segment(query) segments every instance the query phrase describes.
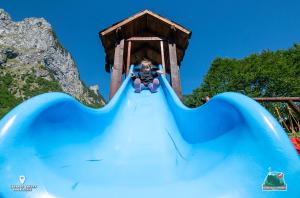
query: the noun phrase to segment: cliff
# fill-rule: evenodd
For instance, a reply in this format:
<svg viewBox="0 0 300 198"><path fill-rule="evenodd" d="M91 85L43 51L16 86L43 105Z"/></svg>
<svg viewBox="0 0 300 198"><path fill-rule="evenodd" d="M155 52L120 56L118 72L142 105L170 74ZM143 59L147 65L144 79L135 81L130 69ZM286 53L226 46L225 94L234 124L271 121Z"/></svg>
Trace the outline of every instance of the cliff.
<svg viewBox="0 0 300 198"><path fill-rule="evenodd" d="M77 67L71 55L60 43L50 24L44 18L27 18L21 21L17 22L12 21L10 15L2 9L0 9L0 98L0 116L10 109L13 106L26 99L45 92L57 91L61 91L69 94L81 101L83 103L95 107L103 106L105 103L96 86L91 86L92 89L88 88L81 80Z"/></svg>

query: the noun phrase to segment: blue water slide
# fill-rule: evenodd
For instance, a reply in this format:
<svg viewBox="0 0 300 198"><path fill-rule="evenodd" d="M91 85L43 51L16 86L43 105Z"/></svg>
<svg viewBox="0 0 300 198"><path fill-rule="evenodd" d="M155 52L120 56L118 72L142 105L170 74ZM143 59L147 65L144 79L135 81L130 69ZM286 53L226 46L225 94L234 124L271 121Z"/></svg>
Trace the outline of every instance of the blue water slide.
<svg viewBox="0 0 300 198"><path fill-rule="evenodd" d="M164 76L160 76L161 86L156 94L144 89L139 95L134 92L130 77L126 78L113 99L103 108L93 109L83 105L68 95L61 93L48 93L37 96L19 105L5 116L0 122L0 198L37 197L49 197L53 198L70 197L131 197L157 197L186 198L201 197L236 198L285 197L300 198L300 159L282 128L266 109L251 99L243 95L235 93L225 93L215 96L206 104L194 109L187 108L180 101ZM271 170L282 172L287 189L283 191L264 191L262 185Z"/></svg>

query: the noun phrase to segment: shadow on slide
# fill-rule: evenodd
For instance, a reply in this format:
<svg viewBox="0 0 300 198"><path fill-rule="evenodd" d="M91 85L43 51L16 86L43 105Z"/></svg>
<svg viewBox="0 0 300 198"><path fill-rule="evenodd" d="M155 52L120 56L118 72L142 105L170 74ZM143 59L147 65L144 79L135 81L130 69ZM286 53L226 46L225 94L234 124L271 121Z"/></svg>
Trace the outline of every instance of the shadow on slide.
<svg viewBox="0 0 300 198"><path fill-rule="evenodd" d="M285 197L296 198L300 197L298 184L300 180L300 160L284 131L270 113L252 99L238 93L225 93L215 96L207 103L199 108L191 109L184 106L177 97L165 78L160 76L161 85L157 93L152 94L147 89L139 94L134 93L130 78L126 79L112 100L104 108L94 109L84 106L68 95L61 93L48 93L37 96L21 104L5 116L0 122L0 197L145 197ZM263 188L267 182L272 182L276 176L281 181L276 184L284 188Z"/></svg>

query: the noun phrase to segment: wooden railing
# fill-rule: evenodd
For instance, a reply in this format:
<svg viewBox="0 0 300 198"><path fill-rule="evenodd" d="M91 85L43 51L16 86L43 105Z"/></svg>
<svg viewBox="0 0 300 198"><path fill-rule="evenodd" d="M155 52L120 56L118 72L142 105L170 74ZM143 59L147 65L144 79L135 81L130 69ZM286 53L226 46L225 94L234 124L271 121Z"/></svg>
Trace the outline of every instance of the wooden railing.
<svg viewBox="0 0 300 198"><path fill-rule="evenodd" d="M300 102L300 97L255 97L257 98L252 98L255 100L259 102L283 102L287 103L290 107L291 108L297 113L300 115L300 108L294 103L296 102Z"/></svg>

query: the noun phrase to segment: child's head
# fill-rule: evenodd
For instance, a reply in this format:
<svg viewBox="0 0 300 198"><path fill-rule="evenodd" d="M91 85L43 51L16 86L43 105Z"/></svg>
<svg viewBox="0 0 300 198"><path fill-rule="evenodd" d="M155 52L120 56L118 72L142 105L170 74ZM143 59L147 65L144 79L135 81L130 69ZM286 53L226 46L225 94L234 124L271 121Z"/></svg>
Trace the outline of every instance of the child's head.
<svg viewBox="0 0 300 198"><path fill-rule="evenodd" d="M151 61L145 59L145 61L144 59L141 63L141 70L143 71L147 71L151 70L152 66L152 65Z"/></svg>

